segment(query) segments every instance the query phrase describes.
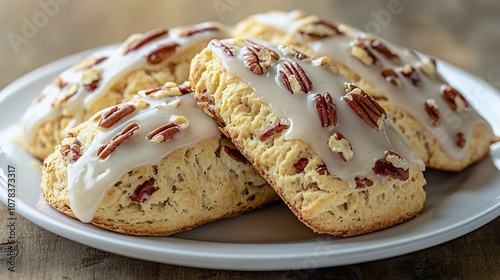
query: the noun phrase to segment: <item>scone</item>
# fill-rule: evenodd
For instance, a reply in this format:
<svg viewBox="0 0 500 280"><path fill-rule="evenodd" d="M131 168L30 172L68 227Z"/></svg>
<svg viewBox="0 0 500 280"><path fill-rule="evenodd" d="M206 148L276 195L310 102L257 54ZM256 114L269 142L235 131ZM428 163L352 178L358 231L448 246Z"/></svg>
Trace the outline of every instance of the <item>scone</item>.
<svg viewBox="0 0 500 280"><path fill-rule="evenodd" d="M416 216L422 210L426 195L424 190L423 163L417 153L412 150L405 137L392 128L383 109L360 88L337 73L338 69L331 65L327 57L311 58L286 47L279 48L256 39L228 39L224 40L212 40L208 47L194 58L191 65L190 76L199 106L220 124L221 129L253 164L300 220L316 232L342 236L349 236L367 233L397 224Z"/></svg>
<svg viewBox="0 0 500 280"><path fill-rule="evenodd" d="M224 26L213 22L208 22L195 25L166 29L160 28L141 34L133 34L121 45L96 52L85 58L81 62L59 75L52 84L48 85L32 103L23 117L22 122L23 133L22 137L23 145L37 158L42 159L55 150L54 146L58 144L68 131L102 109L128 100L140 90L160 86L169 81L180 83L187 80L190 60L198 52L213 38L223 38L227 36Z"/></svg>
<svg viewBox="0 0 500 280"><path fill-rule="evenodd" d="M262 207L277 200L278 196L247 160L238 151L228 139L222 136L215 123L197 106L192 94L185 94L185 89L170 85L141 92L139 98L102 110L69 132L52 154L45 159L42 168L42 185L43 195L51 206L67 215L109 230L132 235L165 236L191 228L211 221L234 216ZM180 96L172 97L163 97L172 94Z"/></svg>
<svg viewBox="0 0 500 280"><path fill-rule="evenodd" d="M293 46L300 51L310 55L328 56L339 68L341 73L360 86L380 103L387 112L388 117L396 129L407 136L413 148L417 151L428 167L451 171L459 171L488 155L489 147L495 138L490 126L474 109L459 91L442 78L437 68L437 60L408 49L390 43L373 35L367 34L345 24L332 23L314 16L307 16L299 10L287 13L277 12L254 15L239 23L232 32L238 36L256 37Z"/></svg>

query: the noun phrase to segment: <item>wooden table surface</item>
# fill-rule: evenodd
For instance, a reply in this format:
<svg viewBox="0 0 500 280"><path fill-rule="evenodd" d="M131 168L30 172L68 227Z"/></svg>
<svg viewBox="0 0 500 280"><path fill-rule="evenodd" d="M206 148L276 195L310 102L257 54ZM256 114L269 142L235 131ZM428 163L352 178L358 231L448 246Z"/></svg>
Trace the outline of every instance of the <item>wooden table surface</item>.
<svg viewBox="0 0 500 280"><path fill-rule="evenodd" d="M250 14L275 9L287 10L299 9L348 23L361 29L374 32L394 42L408 46L448 61L482 78L494 86L500 89L500 2L495 0L467 1L442 1L380 0L367 2L327 1L257 1L225 0L172 2L159 0L149 1L99 1L95 0L85 1L57 0L22 1L0 0L0 89L27 72L56 59L87 49L121 41L130 33L144 31L160 26L170 26L214 20L232 24ZM7 207L0 203L0 279L500 279L500 219L497 218L488 224L464 236L431 248L393 258L359 264L302 271L248 272L226 271L183 267L134 259L105 252L70 241L45 230L18 216L16 231L16 241L19 247L19 254L16 259L15 272L8 272L8 248ZM25 27L32 24L33 28Z"/></svg>

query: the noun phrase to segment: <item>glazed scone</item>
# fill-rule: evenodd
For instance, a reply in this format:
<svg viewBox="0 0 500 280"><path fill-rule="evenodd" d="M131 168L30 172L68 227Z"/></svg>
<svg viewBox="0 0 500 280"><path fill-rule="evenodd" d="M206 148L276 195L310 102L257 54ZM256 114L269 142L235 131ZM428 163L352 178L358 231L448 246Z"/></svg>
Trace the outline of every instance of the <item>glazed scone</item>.
<svg viewBox="0 0 500 280"><path fill-rule="evenodd" d="M247 160L243 157L229 140L222 136L213 120L198 108L192 94L173 97L161 97L166 94L182 94L183 90L170 84L164 87L142 92L140 98L102 110L69 132L62 142L44 161L42 168L42 188L44 197L52 207L65 214L106 229L130 235L167 236L211 221L234 216L265 206L277 200L278 196Z"/></svg>
<svg viewBox="0 0 500 280"><path fill-rule="evenodd" d="M60 74L52 83L42 90L41 94L34 100L23 117L22 122L23 134L21 139L24 147L37 158L42 159L50 154L68 131L102 109L128 100L140 90L160 86L169 81L180 83L187 80L190 60L198 52L213 38L223 38L228 35L223 26L214 22L208 22L195 25L166 29L160 28L141 34L132 35L118 47L111 47L94 53L85 58L78 64Z"/></svg>
<svg viewBox="0 0 500 280"><path fill-rule="evenodd" d="M426 195L424 190L423 163L402 135L392 128L383 109L360 88L339 75L326 57L312 59L297 53L291 53L287 47L276 48L260 40L227 39L223 40L212 40L208 47L193 59L190 72L190 79L193 84L198 105L209 115L217 121L223 131L266 179L298 218L316 232L342 236L359 235L388 227L415 217L422 210Z"/></svg>
<svg viewBox="0 0 500 280"><path fill-rule="evenodd" d="M367 34L345 24L332 23L314 16L309 16L299 11L286 12L274 12L254 15L236 25L233 33L239 36L256 37L293 46L305 54L327 56L337 65L341 73L360 86L383 106L395 128L406 135L412 146L420 155L428 167L451 171L459 171L488 155L490 145L495 139L491 127L474 109L458 90L449 85L441 76L437 68L437 60L391 43L373 35Z"/></svg>

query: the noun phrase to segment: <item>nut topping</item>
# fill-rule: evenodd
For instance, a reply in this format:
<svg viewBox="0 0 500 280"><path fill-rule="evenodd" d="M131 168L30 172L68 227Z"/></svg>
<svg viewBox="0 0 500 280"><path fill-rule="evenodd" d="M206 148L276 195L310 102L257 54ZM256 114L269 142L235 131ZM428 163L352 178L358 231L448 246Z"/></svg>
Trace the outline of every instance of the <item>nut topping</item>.
<svg viewBox="0 0 500 280"><path fill-rule="evenodd" d="M54 80L53 82L54 84L55 85L60 89L64 88L67 84L68 83L59 76L57 76Z"/></svg>
<svg viewBox="0 0 500 280"><path fill-rule="evenodd" d="M387 82L389 82L397 87L402 86L402 82L400 78L399 78L397 74L394 70L390 68L386 68L381 71L381 75L384 77Z"/></svg>
<svg viewBox="0 0 500 280"><path fill-rule="evenodd" d="M329 173L328 169L327 169L326 165L321 165L317 167L316 170L319 173L317 174L324 175L328 175Z"/></svg>
<svg viewBox="0 0 500 280"><path fill-rule="evenodd" d="M354 155L354 150L353 152L352 147L348 140L339 132L335 132L329 139L328 144L330 148L332 151L337 153L344 162L346 162L352 159Z"/></svg>
<svg viewBox="0 0 500 280"><path fill-rule="evenodd" d="M197 25L193 25L189 27L188 27L180 32L179 36L185 37L189 37L199 33L210 31L218 31L220 30L219 27L215 26L203 26L199 24Z"/></svg>
<svg viewBox="0 0 500 280"><path fill-rule="evenodd" d="M224 146L224 150L228 156L232 158L234 160L241 163L246 164L248 163L248 161L237 149L231 148L227 146Z"/></svg>
<svg viewBox="0 0 500 280"><path fill-rule="evenodd" d="M322 95L318 93L314 94L314 100L315 104L322 127L326 127L333 126L337 125L337 121L336 106L331 96L327 91Z"/></svg>
<svg viewBox="0 0 500 280"><path fill-rule="evenodd" d="M280 66L278 71L279 77L281 81L285 88L293 94L295 94L301 91L307 94L312 88L312 83L302 67L296 62L284 62L278 65Z"/></svg>
<svg viewBox="0 0 500 280"><path fill-rule="evenodd" d="M301 158L294 164L293 165L295 169L296 174L300 173L304 170L308 163L308 159L305 158Z"/></svg>
<svg viewBox="0 0 500 280"><path fill-rule="evenodd" d="M168 29L160 28L158 28L145 33L135 40L130 43L125 49L123 54L125 55L126 54L131 51L134 51L138 49L148 43L156 39L166 35L168 34Z"/></svg>
<svg viewBox="0 0 500 280"><path fill-rule="evenodd" d="M234 51L229 47L223 44L220 40L216 39L214 39L210 41L210 45L211 45L222 50L226 55L230 56L234 56Z"/></svg>
<svg viewBox="0 0 500 280"><path fill-rule="evenodd" d="M262 45L255 43L250 40L246 39L244 39L244 42L252 45L257 51L257 53L261 51L261 50L265 50L268 51L271 56L272 59L278 60L280 59L280 55L279 57L278 53L271 49Z"/></svg>
<svg viewBox="0 0 500 280"><path fill-rule="evenodd" d="M169 122L157 128L149 133L146 137L147 139L157 143L161 143L172 139L174 135L182 130L180 126L177 125L173 122Z"/></svg>
<svg viewBox="0 0 500 280"><path fill-rule="evenodd" d="M74 70L77 71L79 71L84 70L100 63L104 61L109 57L105 56L100 58L90 57L85 58L78 63L78 64L74 66Z"/></svg>
<svg viewBox="0 0 500 280"><path fill-rule="evenodd" d="M161 87L156 87L142 91L145 96L157 98L162 98L167 97L178 96L192 92L191 91L191 83L187 81L180 85L178 85L173 82L167 82Z"/></svg>
<svg viewBox="0 0 500 280"><path fill-rule="evenodd" d="M386 176L403 181L406 181L409 177L409 165L400 155L393 151L385 151L385 156L383 159L377 160L372 170L378 175L386 177Z"/></svg>
<svg viewBox="0 0 500 280"><path fill-rule="evenodd" d="M466 140L464 134L461 132L460 132L456 134L456 138L455 142L458 148L463 148L465 146Z"/></svg>
<svg viewBox="0 0 500 280"><path fill-rule="evenodd" d="M356 38L355 40L350 43L350 54L364 64L368 66L375 64L379 61L376 57L368 48L364 43L367 40L364 38Z"/></svg>
<svg viewBox="0 0 500 280"><path fill-rule="evenodd" d="M346 85L346 90L347 94L342 98L357 115L366 123L373 128L380 131L385 128L385 121L387 115L385 111L373 98L368 95L362 90L355 85L351 83Z"/></svg>
<svg viewBox="0 0 500 280"><path fill-rule="evenodd" d="M303 37L306 37L313 40L317 40L322 39L336 35L342 35L343 33L339 30L337 25L331 23L324 20L318 19L302 27L298 30L298 34Z"/></svg>
<svg viewBox="0 0 500 280"><path fill-rule="evenodd" d="M117 147L125 141L129 139L138 131L140 127L137 123L131 123L124 128L118 133L109 141L104 145L99 148L97 152L97 157L103 160L107 158Z"/></svg>
<svg viewBox="0 0 500 280"><path fill-rule="evenodd" d="M450 108L454 111L459 111L457 112L465 111L469 111L471 108L468 102L457 90L452 87L448 85L443 85L441 88L441 94L442 98L446 101Z"/></svg>
<svg viewBox="0 0 500 280"><path fill-rule="evenodd" d="M98 86L100 79L99 72L96 70L92 68L88 68L83 71L82 76L82 83L84 88L90 92L93 92Z"/></svg>
<svg viewBox="0 0 500 280"><path fill-rule="evenodd" d="M430 78L436 81L440 81L440 78L436 70L437 63L435 58L429 58L428 61L423 62L419 62L416 64L419 70L425 75Z"/></svg>
<svg viewBox="0 0 500 280"><path fill-rule="evenodd" d="M398 55L395 54L390 50L379 40L374 38L373 40L370 40L370 46L375 50L388 59L392 60L396 60L399 59Z"/></svg>
<svg viewBox="0 0 500 280"><path fill-rule="evenodd" d="M434 99L429 99L425 102L424 107L425 105L425 110L429 116L431 124L435 126L436 126L440 124L441 119L438 106L435 101Z"/></svg>
<svg viewBox="0 0 500 280"><path fill-rule="evenodd" d="M74 83L73 83L63 92L61 96L59 96L53 101L52 106L57 107L63 106L66 102L69 99L74 95L76 94L79 88L78 84Z"/></svg>
<svg viewBox="0 0 500 280"><path fill-rule="evenodd" d="M260 75L264 74L269 66L271 65L271 61L272 57L269 51L263 48L259 49L254 46L243 47L243 52L244 64L249 70L255 74Z"/></svg>
<svg viewBox="0 0 500 280"><path fill-rule="evenodd" d="M275 134L280 132L284 130L289 128L289 125L284 123L281 123L285 121L283 120L282 120L276 124L265 131L259 136L259 140L263 142Z"/></svg>
<svg viewBox="0 0 500 280"><path fill-rule="evenodd" d="M373 181L365 177L355 177L356 189L363 189L367 187L369 187L373 185Z"/></svg>
<svg viewBox="0 0 500 280"><path fill-rule="evenodd" d="M125 104L127 105L119 106L115 106L102 115L98 125L103 128L109 128L115 124L123 118L129 114L130 114L136 110L135 106L131 104Z"/></svg>
<svg viewBox="0 0 500 280"><path fill-rule="evenodd" d="M148 54L147 53L146 59L148 63L153 64L158 64L160 63L174 54L180 45L176 43L168 43L170 44L161 45L159 46Z"/></svg>
<svg viewBox="0 0 500 280"><path fill-rule="evenodd" d="M416 70L410 64L406 64L403 68L399 70L400 73L411 82L414 86L418 86L418 85L420 82L420 78Z"/></svg>
<svg viewBox="0 0 500 280"><path fill-rule="evenodd" d="M61 147L61 151L62 155L66 158L69 158L69 160L71 164L75 162L81 157L80 150L81 146L81 142L77 139L75 139L73 143L70 145L65 145Z"/></svg>
<svg viewBox="0 0 500 280"><path fill-rule="evenodd" d="M152 194L158 190L160 189L153 184L155 184L155 180L154 178L150 178L150 179L145 181L145 182L138 186L136 188L132 194L130 195L130 199L134 202L138 203L142 203L150 199Z"/></svg>
<svg viewBox="0 0 500 280"><path fill-rule="evenodd" d="M298 51L294 48L291 46L289 46L279 45L278 48L283 54L292 56L297 59L302 60L307 60L311 58L307 55L303 53Z"/></svg>

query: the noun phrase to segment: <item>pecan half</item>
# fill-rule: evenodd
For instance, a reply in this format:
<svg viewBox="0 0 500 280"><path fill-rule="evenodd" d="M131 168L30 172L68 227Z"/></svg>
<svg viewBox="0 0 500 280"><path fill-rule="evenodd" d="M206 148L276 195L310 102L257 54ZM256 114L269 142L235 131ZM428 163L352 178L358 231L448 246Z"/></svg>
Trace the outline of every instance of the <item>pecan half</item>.
<svg viewBox="0 0 500 280"><path fill-rule="evenodd" d="M279 122L266 130L259 136L259 140L263 142L265 141L272 136L277 133L279 133L284 130L289 128L289 125L287 124L282 123L282 121Z"/></svg>
<svg viewBox="0 0 500 280"><path fill-rule="evenodd" d="M273 50L267 47L256 43L251 41L252 40L244 39L244 43L245 42L252 45L257 51L258 52L262 51L260 50L264 50L268 51L271 56L272 59L279 60L280 58L279 54Z"/></svg>
<svg viewBox="0 0 500 280"><path fill-rule="evenodd" d="M221 41L217 39L213 39L210 41L210 45L214 46L213 47L221 49L226 55L230 56L234 56L234 51L229 47L221 42Z"/></svg>
<svg viewBox="0 0 500 280"><path fill-rule="evenodd" d="M326 127L333 126L337 125L337 121L336 106L331 96L327 91L322 95L318 93L314 94L314 100L315 104L322 127Z"/></svg>
<svg viewBox="0 0 500 280"><path fill-rule="evenodd" d="M452 87L448 85L444 85L442 86L441 87L441 94L442 98L446 101L450 108L454 111L467 111L471 109L470 105L460 92Z"/></svg>
<svg viewBox="0 0 500 280"><path fill-rule="evenodd" d="M188 37L192 36L199 33L211 31L218 31L221 29L220 28L214 25L208 26L204 26L200 24L196 25L193 25L186 28L182 30L179 34L179 36Z"/></svg>
<svg viewBox="0 0 500 280"><path fill-rule="evenodd" d="M399 78L397 74L394 70L390 68L386 68L381 71L381 75L384 77L387 82L389 82L394 85L400 87L398 86L402 86L402 82L400 78Z"/></svg>
<svg viewBox="0 0 500 280"><path fill-rule="evenodd" d="M103 128L109 128L115 124L123 118L129 114L130 114L136 110L136 106L135 106L131 104L126 104L122 106L115 106L110 109L105 113L102 115L98 125Z"/></svg>
<svg viewBox="0 0 500 280"><path fill-rule="evenodd" d="M408 164L400 155L393 151L385 151L385 157L376 161L374 166L372 169L375 173L375 174L386 177L389 177L403 181L406 181L409 177L409 168Z"/></svg>
<svg viewBox="0 0 500 280"><path fill-rule="evenodd" d="M431 124L435 126L439 125L441 120L439 109L434 99L429 99L425 102L424 106L425 110L427 113L429 117Z"/></svg>
<svg viewBox="0 0 500 280"><path fill-rule="evenodd" d="M338 25L331 23L321 19L318 19L302 27L297 31L300 36L309 38L315 40L323 39L326 38L337 35L341 35L344 33L339 30Z"/></svg>
<svg viewBox="0 0 500 280"><path fill-rule="evenodd" d="M229 157L238 162L246 164L248 163L248 160L243 156L239 150L233 148L227 147L229 146L224 146L224 150Z"/></svg>
<svg viewBox="0 0 500 280"><path fill-rule="evenodd" d="M420 77L414 67L409 64L406 64L404 67L399 70L400 73L411 82L414 86L418 86L418 85L420 82Z"/></svg>
<svg viewBox="0 0 500 280"><path fill-rule="evenodd" d="M81 80L83 86L87 91L92 92L98 87L100 79L100 76L98 71L92 68L88 68L83 71Z"/></svg>
<svg viewBox="0 0 500 280"><path fill-rule="evenodd" d="M146 59L148 63L153 64L158 64L170 57L175 53L177 49L180 45L176 43L173 42L168 44L158 46L158 47L146 55Z"/></svg>
<svg viewBox="0 0 500 280"><path fill-rule="evenodd" d="M351 83L345 85L347 94L342 98L357 115L366 123L373 128L377 130L383 130L385 127L385 122L387 114L383 108L371 97L358 87Z"/></svg>
<svg viewBox="0 0 500 280"><path fill-rule="evenodd" d="M64 157L69 159L70 163L73 163L77 161L81 156L81 142L77 139L75 139L73 143L70 145L65 145L61 147L61 153Z"/></svg>
<svg viewBox="0 0 500 280"><path fill-rule="evenodd" d="M355 177L356 189L363 189L367 187L369 187L373 185L373 181L365 177Z"/></svg>
<svg viewBox="0 0 500 280"><path fill-rule="evenodd" d="M295 171L297 174L302 172L304 170L308 163L308 159L304 158L300 158L293 166L295 169Z"/></svg>
<svg viewBox="0 0 500 280"><path fill-rule="evenodd" d="M140 127L137 123L131 123L124 128L111 139L104 145L99 148L97 152L97 157L103 160L107 158L117 147L125 141L129 139L138 131Z"/></svg>
<svg viewBox="0 0 500 280"><path fill-rule="evenodd" d="M147 32L142 35L137 39L133 41L124 49L124 53L122 54L126 54L130 52L130 51L134 51L138 49L148 43L158 38L159 38L168 34L168 29L163 28L159 28Z"/></svg>
<svg viewBox="0 0 500 280"><path fill-rule="evenodd" d="M331 150L339 155L340 158L345 162L346 162L352 159L354 155L354 152L350 143L340 132L335 132L329 139L328 144Z"/></svg>
<svg viewBox="0 0 500 280"><path fill-rule="evenodd" d="M399 57L397 54L395 54L386 46L379 40L377 39L372 39L374 40L370 40L370 46L375 50L388 59L392 60L396 60L400 58Z"/></svg>
<svg viewBox="0 0 500 280"><path fill-rule="evenodd" d="M357 59L362 63L368 66L375 64L379 61L376 57L369 49L364 43L367 40L363 38L356 38L355 40L350 43L350 55Z"/></svg>
<svg viewBox="0 0 500 280"><path fill-rule="evenodd" d="M455 142L457 147L462 148L465 146L466 140L464 134L461 132L460 132L456 134L456 138Z"/></svg>
<svg viewBox="0 0 500 280"><path fill-rule="evenodd" d="M78 84L74 83L70 85L69 86L69 87L53 101L52 106L55 107L59 107L64 105L67 101L69 99L78 92L79 86Z"/></svg>
<svg viewBox="0 0 500 280"><path fill-rule="evenodd" d="M303 68L296 62L284 62L279 64L279 68L278 72L280 80L287 90L294 94L295 94L301 91L307 93L312 89L313 85L307 74L305 72Z"/></svg>
<svg viewBox="0 0 500 280"><path fill-rule="evenodd" d="M177 125L173 122L169 122L155 129L149 133L146 137L149 140L151 140L157 143L161 143L172 139L174 135L182 130L180 126Z"/></svg>
<svg viewBox="0 0 500 280"><path fill-rule="evenodd" d="M141 185L137 186L133 193L130 195L130 199L134 202L138 203L142 203L150 199L152 194L158 190L159 190L159 188L155 186L155 180L154 178L150 178L141 184Z"/></svg>
<svg viewBox="0 0 500 280"><path fill-rule="evenodd" d="M263 50L259 51L253 46L249 46L242 49L245 67L249 69L252 72L257 75L262 75L267 69L271 63L271 58L270 53Z"/></svg>

